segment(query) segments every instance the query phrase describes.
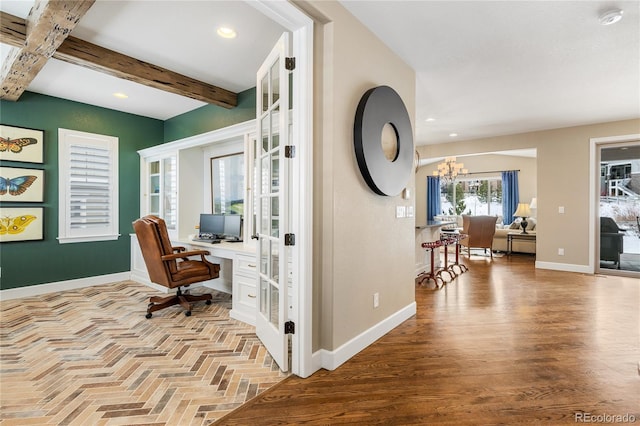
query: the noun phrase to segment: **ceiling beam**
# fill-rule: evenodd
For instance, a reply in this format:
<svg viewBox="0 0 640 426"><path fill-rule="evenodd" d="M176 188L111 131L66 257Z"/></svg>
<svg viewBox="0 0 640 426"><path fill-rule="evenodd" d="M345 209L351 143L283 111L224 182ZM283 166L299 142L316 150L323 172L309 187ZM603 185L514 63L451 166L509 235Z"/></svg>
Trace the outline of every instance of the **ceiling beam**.
<svg viewBox="0 0 640 426"><path fill-rule="evenodd" d="M25 22L24 40L21 46L16 46L4 61L0 76L0 99L15 101L19 98L56 50L60 46L80 20L96 0L36 0ZM22 31L15 31L16 25L15 19L11 19L12 31L7 30L13 36L18 36ZM0 33L4 42L5 31L4 26ZM3 17L0 21L3 25L7 21Z"/></svg>
<svg viewBox="0 0 640 426"><path fill-rule="evenodd" d="M227 90L174 72L163 68L96 45L69 35L53 54L53 58L91 69L140 84L227 108L237 107L237 94ZM20 18L0 12L0 39L3 43L18 47L24 44L26 32L26 22Z"/></svg>

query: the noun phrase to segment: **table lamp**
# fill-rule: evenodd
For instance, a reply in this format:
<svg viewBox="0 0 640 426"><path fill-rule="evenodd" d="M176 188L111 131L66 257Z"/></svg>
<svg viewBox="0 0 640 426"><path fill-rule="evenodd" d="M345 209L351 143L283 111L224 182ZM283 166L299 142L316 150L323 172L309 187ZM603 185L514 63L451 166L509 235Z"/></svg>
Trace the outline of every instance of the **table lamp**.
<svg viewBox="0 0 640 426"><path fill-rule="evenodd" d="M521 219L522 234L527 234L526 229L528 223L525 219L531 215L531 211L528 203L518 203L517 209L513 216L520 217L521 217L522 221Z"/></svg>

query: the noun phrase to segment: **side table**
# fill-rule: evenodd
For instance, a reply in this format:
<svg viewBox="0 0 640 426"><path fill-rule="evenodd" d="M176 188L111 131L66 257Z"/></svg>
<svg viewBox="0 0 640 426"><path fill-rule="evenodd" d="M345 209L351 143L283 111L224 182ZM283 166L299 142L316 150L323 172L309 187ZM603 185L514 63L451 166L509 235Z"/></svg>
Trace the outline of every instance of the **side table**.
<svg viewBox="0 0 640 426"><path fill-rule="evenodd" d="M507 232L507 254L511 255L512 251L512 243L513 239L516 239L532 241L536 241L536 233L529 233L525 234L521 232L517 231Z"/></svg>

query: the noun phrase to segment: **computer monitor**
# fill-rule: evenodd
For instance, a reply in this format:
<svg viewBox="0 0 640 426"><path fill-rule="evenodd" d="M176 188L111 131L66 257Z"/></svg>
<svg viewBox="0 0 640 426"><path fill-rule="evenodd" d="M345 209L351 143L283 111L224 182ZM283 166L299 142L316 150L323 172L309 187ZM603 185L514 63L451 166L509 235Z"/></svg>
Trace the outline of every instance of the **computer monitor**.
<svg viewBox="0 0 640 426"><path fill-rule="evenodd" d="M225 232L225 216L222 214L200 214L199 235L208 237L217 238L218 236L222 236Z"/></svg>
<svg viewBox="0 0 640 426"><path fill-rule="evenodd" d="M237 214L231 215L224 215L224 235L225 239L237 241L241 241L242 231L242 216Z"/></svg>

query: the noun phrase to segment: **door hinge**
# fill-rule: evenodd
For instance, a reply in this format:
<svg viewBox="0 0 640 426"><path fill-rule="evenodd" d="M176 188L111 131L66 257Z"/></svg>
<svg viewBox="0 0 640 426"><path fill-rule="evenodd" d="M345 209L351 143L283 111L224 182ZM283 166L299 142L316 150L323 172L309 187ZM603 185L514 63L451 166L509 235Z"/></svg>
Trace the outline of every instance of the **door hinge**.
<svg viewBox="0 0 640 426"><path fill-rule="evenodd" d="M286 145L285 148L285 157L288 158L294 158L296 153L295 146L291 145Z"/></svg>
<svg viewBox="0 0 640 426"><path fill-rule="evenodd" d="M290 71L293 71L295 68L295 57L286 57L285 60L285 68Z"/></svg>
<svg viewBox="0 0 640 426"><path fill-rule="evenodd" d="M294 246L295 244L295 234L289 233L288 233L284 235L285 246Z"/></svg>
<svg viewBox="0 0 640 426"><path fill-rule="evenodd" d="M286 321L284 325L285 334L295 334L295 323L292 321Z"/></svg>

